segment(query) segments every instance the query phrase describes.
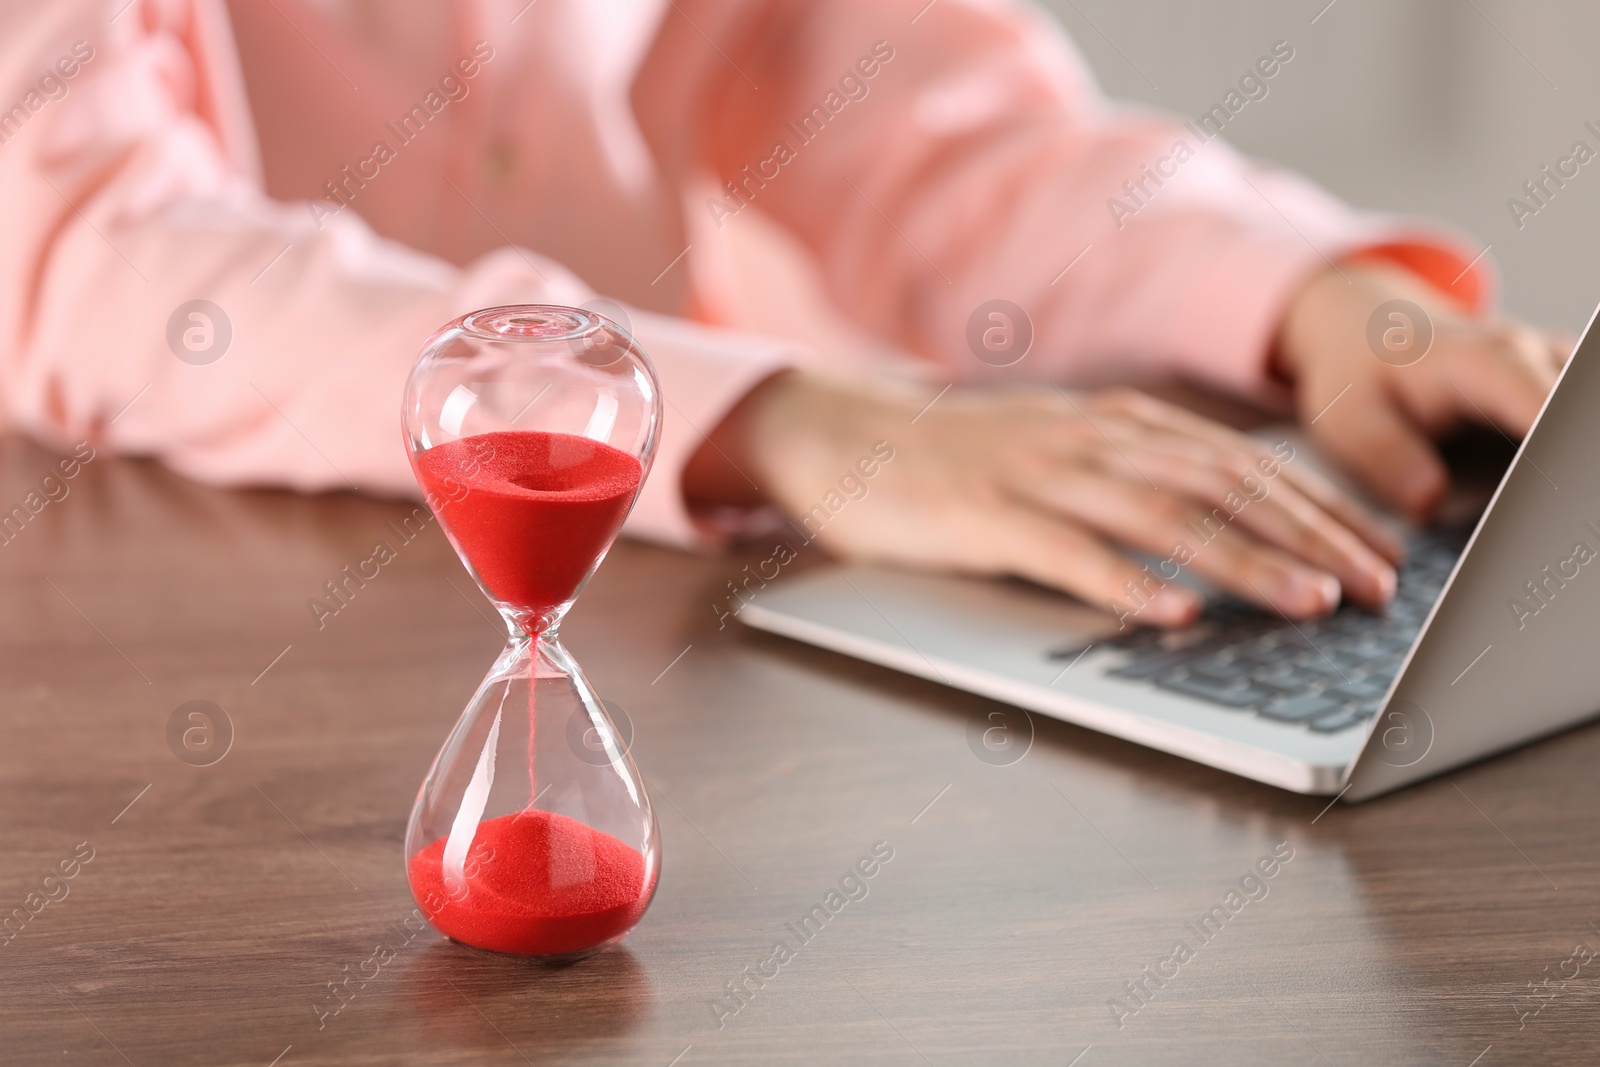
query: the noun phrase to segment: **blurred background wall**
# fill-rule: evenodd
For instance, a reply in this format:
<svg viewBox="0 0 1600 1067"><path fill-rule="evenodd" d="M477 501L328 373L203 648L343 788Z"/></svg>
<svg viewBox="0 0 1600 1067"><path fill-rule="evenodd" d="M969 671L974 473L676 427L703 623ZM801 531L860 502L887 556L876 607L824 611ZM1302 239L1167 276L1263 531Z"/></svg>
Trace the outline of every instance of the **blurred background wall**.
<svg viewBox="0 0 1600 1067"><path fill-rule="evenodd" d="M1600 35L1600 5L1580 0L1142 0L1042 0L1059 18L1111 96L1194 117L1218 102L1249 65L1281 39L1295 47L1295 58L1270 84L1270 95L1247 106L1227 127L1227 139L1244 152L1298 169L1358 206L1441 217L1493 247L1507 310L1541 324L1578 331L1600 300L1600 157L1590 163L1519 230L1505 202L1541 169L1570 154L1579 137L1600 154L1600 137L1583 127L1590 120L1600 130L1600 68L1592 54Z"/></svg>

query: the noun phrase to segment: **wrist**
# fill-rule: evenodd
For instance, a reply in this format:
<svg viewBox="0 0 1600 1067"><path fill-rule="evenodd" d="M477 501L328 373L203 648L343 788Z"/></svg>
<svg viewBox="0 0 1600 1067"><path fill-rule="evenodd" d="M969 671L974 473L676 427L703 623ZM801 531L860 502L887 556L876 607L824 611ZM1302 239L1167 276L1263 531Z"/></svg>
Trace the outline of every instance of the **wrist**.
<svg viewBox="0 0 1600 1067"><path fill-rule="evenodd" d="M794 389L797 371L783 370L763 380L741 398L708 433L685 466L682 477L682 493L690 509L721 507L757 507L771 502L762 486L763 479L754 472L760 457L756 445L766 431L764 426L772 420L774 408L784 404Z"/></svg>
<svg viewBox="0 0 1600 1067"><path fill-rule="evenodd" d="M1291 299L1285 310L1272 343L1268 359L1268 372L1273 378L1293 388L1303 378L1306 362L1318 344L1320 332L1327 327L1338 293L1336 287L1345 287L1349 284L1336 268L1331 267L1314 273Z"/></svg>
<svg viewBox="0 0 1600 1067"><path fill-rule="evenodd" d="M1436 319L1459 314L1428 282L1400 265L1361 257L1347 260L1314 274L1289 302L1269 353L1268 372L1291 387L1302 384L1318 360L1347 359L1350 350L1366 350L1366 317L1387 300L1408 300Z"/></svg>
<svg viewBox="0 0 1600 1067"><path fill-rule="evenodd" d="M802 370L785 370L768 378L743 398L710 433L685 470L682 489L690 508L774 506L792 508L812 483L827 482L874 443L886 427L910 421L927 402L912 391L869 379L835 377Z"/></svg>

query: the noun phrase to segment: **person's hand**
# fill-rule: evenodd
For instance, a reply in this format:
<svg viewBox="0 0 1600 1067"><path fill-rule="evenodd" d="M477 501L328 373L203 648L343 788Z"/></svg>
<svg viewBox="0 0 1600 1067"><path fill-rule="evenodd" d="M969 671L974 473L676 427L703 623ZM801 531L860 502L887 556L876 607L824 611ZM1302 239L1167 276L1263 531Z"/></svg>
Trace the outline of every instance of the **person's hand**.
<svg viewBox="0 0 1600 1067"><path fill-rule="evenodd" d="M727 502L745 476L809 538L843 558L987 575L1018 575L1074 594L1091 604L1144 623L1173 626L1191 623L1202 606L1195 592L1172 580L1180 566L1248 600L1296 618L1324 614L1336 608L1343 592L1362 605L1381 606L1394 592L1399 545L1374 519L1295 459L1286 443L1275 450L1184 410L1128 389L1076 394L1050 388L950 390L936 401L883 387L789 371L759 388L725 421L685 474L690 499ZM1143 567L1119 550L1119 545L1153 554L1159 562Z"/></svg>
<svg viewBox="0 0 1600 1067"><path fill-rule="evenodd" d="M1344 464L1387 501L1414 518L1427 518L1448 489L1448 474L1430 441L1465 421L1486 423L1517 440L1527 432L1574 344L1571 338L1552 338L1515 321L1479 319L1409 273L1395 267L1348 264L1319 274L1300 291L1287 310L1276 342L1276 367L1294 385L1296 409L1320 447ZM1412 307L1379 308L1392 301L1407 301Z"/></svg>

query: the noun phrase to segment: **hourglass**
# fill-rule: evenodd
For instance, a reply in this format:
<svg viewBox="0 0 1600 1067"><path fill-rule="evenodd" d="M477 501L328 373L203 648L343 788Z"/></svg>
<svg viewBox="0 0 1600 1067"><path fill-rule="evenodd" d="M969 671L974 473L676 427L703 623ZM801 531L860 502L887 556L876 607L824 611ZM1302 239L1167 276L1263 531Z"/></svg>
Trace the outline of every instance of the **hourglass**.
<svg viewBox="0 0 1600 1067"><path fill-rule="evenodd" d="M403 425L413 467L430 505L465 566L506 622L509 640L434 760L411 812L405 843L409 886L423 914L444 935L475 947L556 961L572 960L616 942L639 920L653 896L660 862L658 829L645 786L596 693L558 639L559 624L608 550L638 494L653 457L662 410L658 384L648 359L622 326L584 309L526 304L477 311L449 323L428 340L410 374L404 395Z"/></svg>

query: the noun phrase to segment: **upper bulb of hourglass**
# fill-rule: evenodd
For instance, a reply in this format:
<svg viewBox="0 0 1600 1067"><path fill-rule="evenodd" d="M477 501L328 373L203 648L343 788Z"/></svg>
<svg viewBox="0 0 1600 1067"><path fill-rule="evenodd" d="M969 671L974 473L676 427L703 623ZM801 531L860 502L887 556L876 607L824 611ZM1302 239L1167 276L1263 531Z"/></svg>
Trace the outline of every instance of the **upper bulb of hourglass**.
<svg viewBox="0 0 1600 1067"><path fill-rule="evenodd" d="M541 632L557 624L616 537L648 471L657 438L661 403L652 367L627 330L590 310L540 305L523 305L480 310L448 323L428 340L408 379L403 408L405 432L414 470L440 523L478 583L506 617L527 634Z"/></svg>

